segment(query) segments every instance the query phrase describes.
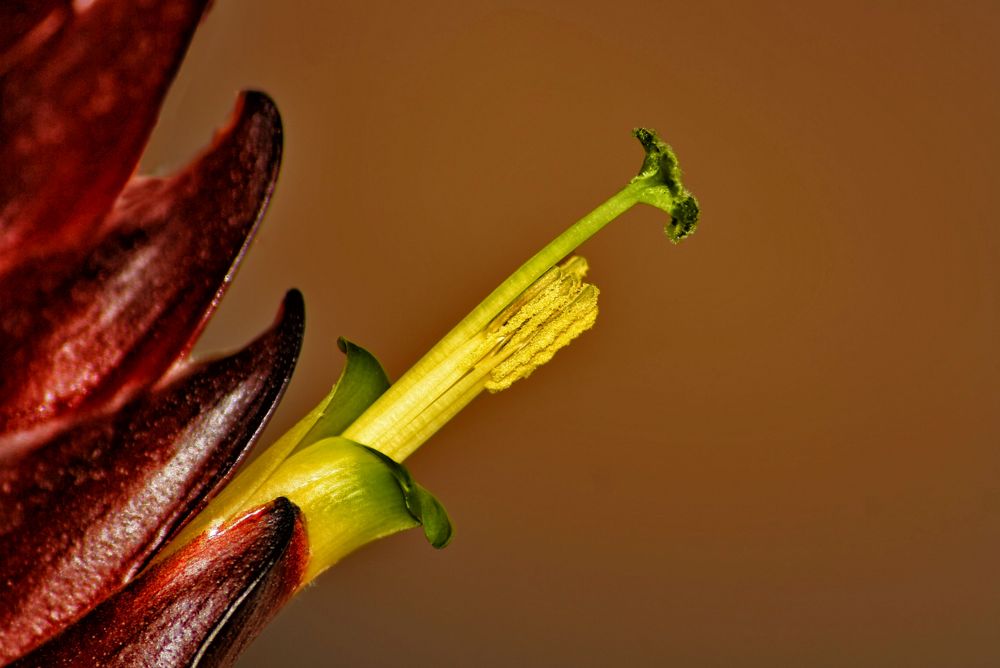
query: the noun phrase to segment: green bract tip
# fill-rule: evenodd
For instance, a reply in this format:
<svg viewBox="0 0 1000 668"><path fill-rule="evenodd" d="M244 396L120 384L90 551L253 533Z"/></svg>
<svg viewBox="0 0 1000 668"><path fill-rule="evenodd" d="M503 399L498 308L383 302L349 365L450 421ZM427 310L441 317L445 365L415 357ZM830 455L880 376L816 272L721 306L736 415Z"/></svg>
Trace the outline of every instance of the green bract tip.
<svg viewBox="0 0 1000 668"><path fill-rule="evenodd" d="M434 547L440 549L444 547L450 542L453 535L453 527L444 506L426 489L414 481L406 468L378 450L365 446L361 446L379 458L391 471L404 497L406 507L413 519L423 527L426 539Z"/></svg>

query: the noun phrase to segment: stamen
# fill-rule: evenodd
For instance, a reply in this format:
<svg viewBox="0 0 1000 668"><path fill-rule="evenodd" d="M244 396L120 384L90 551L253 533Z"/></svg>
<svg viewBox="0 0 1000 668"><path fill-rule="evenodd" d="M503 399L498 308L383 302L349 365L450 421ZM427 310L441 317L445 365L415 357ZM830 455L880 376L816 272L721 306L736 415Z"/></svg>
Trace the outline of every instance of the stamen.
<svg viewBox="0 0 1000 668"><path fill-rule="evenodd" d="M536 368L549 361L557 350L567 345L580 334L593 326L597 316L597 287L583 282L588 266L584 258L575 257L549 271L487 328L485 339L479 350L486 352L475 366L490 370L483 386L493 393L504 390L517 380L528 377Z"/></svg>
<svg viewBox="0 0 1000 668"><path fill-rule="evenodd" d="M546 271L506 308L451 356L443 360L421 383L421 391L409 394L414 400L401 405L395 413L396 419L388 424L374 423L379 427L364 434L365 443L400 461L419 447L482 391L499 392L521 378L525 378L581 333L593 326L597 316L597 288L582 281L589 267L582 257L574 257ZM361 440L351 427L343 433L346 437Z"/></svg>

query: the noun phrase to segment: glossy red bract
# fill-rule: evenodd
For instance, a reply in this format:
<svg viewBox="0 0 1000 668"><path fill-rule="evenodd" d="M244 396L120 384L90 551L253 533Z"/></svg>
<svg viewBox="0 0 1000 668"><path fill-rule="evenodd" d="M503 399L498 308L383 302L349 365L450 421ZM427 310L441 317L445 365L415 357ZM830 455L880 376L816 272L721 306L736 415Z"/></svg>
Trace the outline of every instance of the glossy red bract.
<svg viewBox="0 0 1000 668"><path fill-rule="evenodd" d="M306 537L300 511L283 497L243 517L211 537L205 535L157 565L53 641L13 664L20 667L98 666L132 668L143 666L228 666L299 586L307 560Z"/></svg>
<svg viewBox="0 0 1000 668"><path fill-rule="evenodd" d="M0 583L0 665L17 659L24 665L219 665L229 661L298 585L307 552L299 510L282 498L208 539L198 539L152 568L142 571L171 536L223 485L262 429L287 385L301 344L304 316L301 295L290 291L274 326L238 353L195 365L186 356L232 277L272 195L281 159L282 127L275 104L263 93L242 93L230 122L203 154L171 177L153 179L133 174L164 97L208 0L96 0L86 3L17 0L0 4Z"/></svg>

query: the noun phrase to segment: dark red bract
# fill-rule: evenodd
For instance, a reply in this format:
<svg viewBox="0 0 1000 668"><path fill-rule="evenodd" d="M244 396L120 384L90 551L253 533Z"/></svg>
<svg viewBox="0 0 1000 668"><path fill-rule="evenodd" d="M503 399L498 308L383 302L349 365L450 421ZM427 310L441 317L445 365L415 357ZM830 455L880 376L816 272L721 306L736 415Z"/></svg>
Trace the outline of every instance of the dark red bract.
<svg viewBox="0 0 1000 668"><path fill-rule="evenodd" d="M275 327L241 352L197 367L163 389L138 396L115 413L80 422L0 469L0 579L7 587L0 601L0 658L12 659L65 627L135 576L172 534L226 478L254 440L290 377L302 332L303 316L301 296L292 292Z"/></svg>
<svg viewBox="0 0 1000 668"><path fill-rule="evenodd" d="M208 0L159 0L148 2L97 1L80 14L70 14L55 27L45 28L52 15L34 7L32 2L4 4L0 24L22 30L21 35L4 37L9 46L0 59L5 64L0 87L0 272L30 256L77 247L94 233L133 172L157 117L163 99Z"/></svg>
<svg viewBox="0 0 1000 668"><path fill-rule="evenodd" d="M286 499L281 498L235 521L213 536L201 536L165 562L158 564L61 636L14 664L20 667L101 666L127 668L142 666L228 666L297 588L307 564L306 536L300 511Z"/></svg>
<svg viewBox="0 0 1000 668"><path fill-rule="evenodd" d="M209 538L200 538L143 573L160 548L225 482L261 431L290 379L302 340L304 315L301 295L290 291L275 325L244 349L222 359L196 365L185 358L235 272L272 194L281 158L282 126L275 104L262 92L241 94L231 121L204 154L171 177L151 178L132 175L165 95L208 0L95 0L80 11L60 0L0 2L0 584L0 665L20 658L19 665L222 665L232 659L299 583L307 552L299 511L282 498Z"/></svg>

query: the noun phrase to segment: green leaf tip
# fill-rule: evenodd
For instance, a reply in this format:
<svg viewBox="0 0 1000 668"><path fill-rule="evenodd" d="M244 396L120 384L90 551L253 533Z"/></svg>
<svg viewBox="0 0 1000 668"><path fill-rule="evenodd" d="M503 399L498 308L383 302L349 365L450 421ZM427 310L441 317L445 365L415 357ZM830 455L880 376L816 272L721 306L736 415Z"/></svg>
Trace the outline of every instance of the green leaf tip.
<svg viewBox="0 0 1000 668"><path fill-rule="evenodd" d="M339 435L380 396L387 390L391 383L384 369L375 356L362 347L343 337L338 337L336 346L346 357L346 362L341 375L329 396L325 399L312 427L300 441L296 447L297 451L321 439Z"/></svg>
<svg viewBox="0 0 1000 668"><path fill-rule="evenodd" d="M423 526L425 537L434 548L441 549L449 544L453 536L453 528L447 512L441 503L430 492L415 482L410 494L406 495L407 506L411 513Z"/></svg>
<svg viewBox="0 0 1000 668"><path fill-rule="evenodd" d="M445 508L428 490L415 482L406 467L376 449L361 445L377 456L391 471L402 491L407 509L415 521L422 525L426 539L435 549L442 549L449 544L453 536L453 526Z"/></svg>
<svg viewBox="0 0 1000 668"><path fill-rule="evenodd" d="M653 129L635 128L632 133L644 148L645 156L640 171L630 182L630 186L638 189L636 196L637 200L665 211L671 216L671 220L665 227L665 233L672 242L677 243L693 234L698 224L700 210L697 200L684 186L681 179L681 172L674 150L660 138Z"/></svg>

